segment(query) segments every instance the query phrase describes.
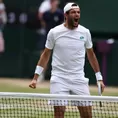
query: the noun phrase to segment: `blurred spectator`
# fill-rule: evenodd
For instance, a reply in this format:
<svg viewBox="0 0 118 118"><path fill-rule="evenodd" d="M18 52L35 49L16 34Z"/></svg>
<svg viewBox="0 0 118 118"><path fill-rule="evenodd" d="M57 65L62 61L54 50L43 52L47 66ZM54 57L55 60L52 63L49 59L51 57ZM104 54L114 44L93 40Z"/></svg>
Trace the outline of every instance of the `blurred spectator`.
<svg viewBox="0 0 118 118"><path fill-rule="evenodd" d="M63 12L59 7L58 9L59 4L59 0L50 0L51 8L51 9L45 12L44 11L43 18L44 23L45 21L46 35L50 29L60 24L64 21L64 16Z"/></svg>
<svg viewBox="0 0 118 118"><path fill-rule="evenodd" d="M48 10L44 9L47 10L45 12L44 11L43 9L40 11L43 11L43 12L41 12L39 12L40 16L39 14L39 19L41 23L42 23L41 28L42 29L38 30L39 37L38 38L37 49L42 51L45 47L46 36L49 30L54 27L62 23L64 19L63 11L62 10L58 8L59 4L59 0L47 0L43 3L47 4L47 2L50 2L50 9ZM48 7L49 9L49 6Z"/></svg>
<svg viewBox="0 0 118 118"><path fill-rule="evenodd" d="M44 0L41 4L38 11L39 12L38 17L39 15L39 19L42 19L43 13L49 10L50 10L51 6L50 4L50 0Z"/></svg>
<svg viewBox="0 0 118 118"><path fill-rule="evenodd" d="M4 48L4 43L3 32L2 34L4 26L7 22L7 17L5 9L5 6L3 2L1 1L3 0L0 0L0 54L2 51L3 53L5 49Z"/></svg>
<svg viewBox="0 0 118 118"><path fill-rule="evenodd" d="M51 7L50 0L44 0L41 4L38 11L38 17L40 22L41 28L37 31L40 36L40 39L43 39L41 40L45 39L45 33L46 35L45 26L45 22L43 20L43 14L47 11L51 9Z"/></svg>
<svg viewBox="0 0 118 118"><path fill-rule="evenodd" d="M59 0L50 0L50 9L44 12L41 17L43 22L43 26L42 24L44 30L46 31L42 32L43 36L43 39L40 35L37 45L37 48L38 46L41 50L41 53L45 47L46 37L47 34L50 29L60 24L64 21L64 16L63 12L59 7ZM40 76L39 80L40 82L43 78L44 80L45 75L44 77L45 70L44 73ZM49 69L51 66L49 61L49 63Z"/></svg>
<svg viewBox="0 0 118 118"><path fill-rule="evenodd" d="M43 47L44 48L43 44L44 46L44 41L46 37L45 34L46 36L45 23L43 20L43 14L47 11L51 9L51 7L50 0L44 0L39 7L38 11L38 15L39 21L41 26L40 29L37 30L38 36L39 34L38 41L38 42L40 42L41 45L38 44L40 43L37 44L37 49L42 51ZM39 39L39 37L40 37L40 38Z"/></svg>

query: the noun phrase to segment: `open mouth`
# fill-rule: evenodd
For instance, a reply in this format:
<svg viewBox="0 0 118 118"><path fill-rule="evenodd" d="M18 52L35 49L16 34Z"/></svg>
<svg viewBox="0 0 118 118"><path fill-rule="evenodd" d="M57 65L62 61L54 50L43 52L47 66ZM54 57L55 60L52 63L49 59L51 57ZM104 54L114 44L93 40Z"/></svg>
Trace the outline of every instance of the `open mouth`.
<svg viewBox="0 0 118 118"><path fill-rule="evenodd" d="M74 26L78 26L79 19L77 18L75 19L74 20Z"/></svg>
<svg viewBox="0 0 118 118"><path fill-rule="evenodd" d="M74 19L75 22L78 22L78 19Z"/></svg>

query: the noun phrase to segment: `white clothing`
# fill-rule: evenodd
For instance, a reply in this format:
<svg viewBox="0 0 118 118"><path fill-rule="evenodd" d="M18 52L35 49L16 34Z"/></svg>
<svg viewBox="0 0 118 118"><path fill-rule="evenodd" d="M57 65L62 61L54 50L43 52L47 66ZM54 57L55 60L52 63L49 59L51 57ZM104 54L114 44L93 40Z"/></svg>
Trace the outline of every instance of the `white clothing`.
<svg viewBox="0 0 118 118"><path fill-rule="evenodd" d="M5 6L4 3L0 3L0 10L5 10Z"/></svg>
<svg viewBox="0 0 118 118"><path fill-rule="evenodd" d="M4 3L0 3L0 11L2 11L0 14L0 18L5 25L7 22L7 16L5 11L5 7Z"/></svg>
<svg viewBox="0 0 118 118"><path fill-rule="evenodd" d="M43 13L51 9L50 0L44 0L41 4L38 11L42 13Z"/></svg>
<svg viewBox="0 0 118 118"><path fill-rule="evenodd" d="M76 83L75 81L71 80L65 81L65 79L60 77L53 76L51 77L50 86L50 93L52 94L71 95L69 94L74 95L83 95L90 96L89 88L88 84L88 80L86 77L86 82L82 84L83 83ZM65 98L65 100L60 100L60 99L58 100L52 100L51 102L51 99L48 103L51 105L60 106L68 106L66 105L75 106L91 106L92 104L92 102L88 101L74 101L73 99L69 105L69 100L68 102ZM60 80L60 82L57 82L53 80Z"/></svg>
<svg viewBox="0 0 118 118"><path fill-rule="evenodd" d="M89 80L88 78L85 78L86 82L85 80L85 83L79 83L75 81L74 81L71 79L65 80L65 78L54 76L52 76L50 82L50 93L53 94L63 94L70 95L68 94L77 95L90 95L89 88L88 84ZM59 82L54 80L60 80L60 82Z"/></svg>
<svg viewBox="0 0 118 118"><path fill-rule="evenodd" d="M72 5L76 3L71 2L73 3L70 3L66 4L63 11L65 12L63 13L65 13L70 10L73 9L79 8L78 4L77 6L74 6Z"/></svg>
<svg viewBox="0 0 118 118"><path fill-rule="evenodd" d="M2 23L0 23L0 53L3 52L4 52L5 48L4 40L2 30L3 29L3 25L6 24L7 20L7 16L5 11L5 7L4 3L0 3L0 21L2 21Z"/></svg>
<svg viewBox="0 0 118 118"><path fill-rule="evenodd" d="M86 49L92 48L92 44L90 31L86 28L80 25L75 29L73 30L71 30L65 27L64 24L62 24L50 30L48 34L46 44L46 48L51 49L53 49L52 62L52 76L55 75L53 76L61 77L67 79L72 79L76 81L84 83L82 82L86 81L84 79L84 71L85 57ZM57 81L61 81L59 80L54 80Z"/></svg>

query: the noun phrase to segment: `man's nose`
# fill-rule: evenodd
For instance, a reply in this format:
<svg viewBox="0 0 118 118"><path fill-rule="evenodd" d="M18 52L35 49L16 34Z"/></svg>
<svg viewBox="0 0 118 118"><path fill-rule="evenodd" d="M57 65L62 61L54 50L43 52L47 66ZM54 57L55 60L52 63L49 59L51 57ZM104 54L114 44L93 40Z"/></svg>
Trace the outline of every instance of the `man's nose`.
<svg viewBox="0 0 118 118"><path fill-rule="evenodd" d="M76 16L79 16L81 14L77 12L76 11Z"/></svg>

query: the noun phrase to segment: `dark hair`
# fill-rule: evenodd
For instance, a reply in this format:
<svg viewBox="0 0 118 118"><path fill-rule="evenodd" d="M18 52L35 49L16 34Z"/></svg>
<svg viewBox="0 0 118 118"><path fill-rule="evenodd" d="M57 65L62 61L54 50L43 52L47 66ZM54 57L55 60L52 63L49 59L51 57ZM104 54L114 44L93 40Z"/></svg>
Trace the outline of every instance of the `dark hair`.
<svg viewBox="0 0 118 118"><path fill-rule="evenodd" d="M75 3L73 3L72 6L79 6Z"/></svg>

